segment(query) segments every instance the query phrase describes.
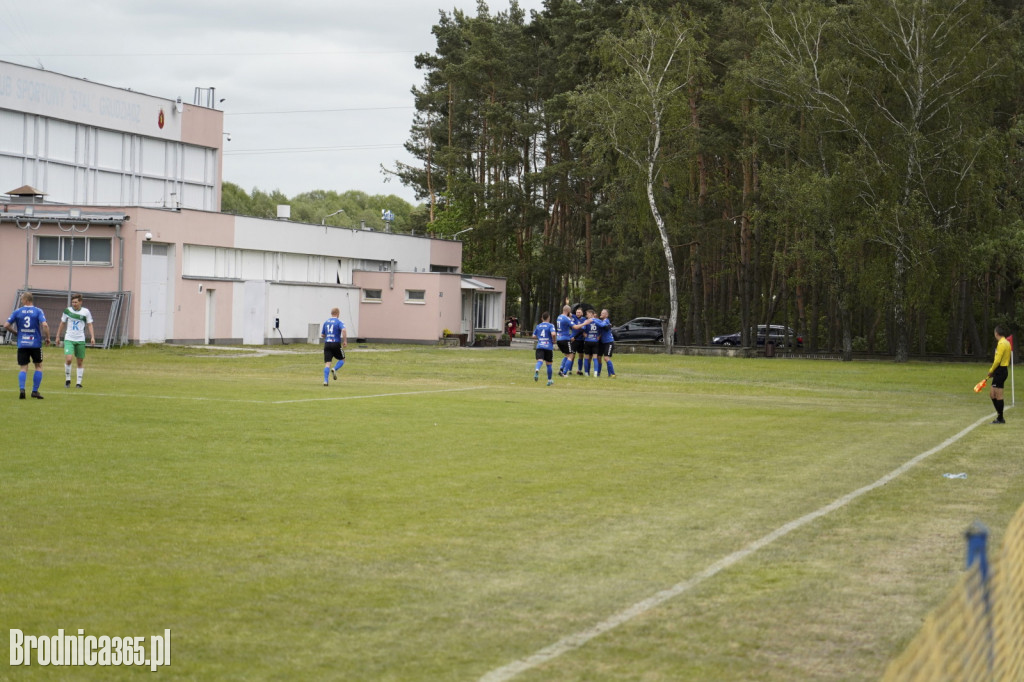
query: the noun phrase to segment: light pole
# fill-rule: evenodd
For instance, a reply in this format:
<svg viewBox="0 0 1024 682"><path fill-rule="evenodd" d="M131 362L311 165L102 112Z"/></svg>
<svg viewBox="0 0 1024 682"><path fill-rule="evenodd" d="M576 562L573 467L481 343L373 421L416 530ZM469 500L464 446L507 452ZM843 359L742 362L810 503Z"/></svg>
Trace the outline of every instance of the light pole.
<svg viewBox="0 0 1024 682"><path fill-rule="evenodd" d="M454 241L459 235L473 230L475 228L471 227L470 227L457 232L451 237Z"/></svg>
<svg viewBox="0 0 1024 682"><path fill-rule="evenodd" d="M83 233L87 231L89 226L86 224L80 228L73 224L66 227L58 220L57 225L62 232L70 232L71 236L70 244L69 265L69 275L67 299L67 304L69 307L71 303L73 264L75 255L74 250L74 246L75 234L79 232ZM78 211L74 210L70 218L78 217L75 213Z"/></svg>
<svg viewBox="0 0 1024 682"><path fill-rule="evenodd" d="M323 227L324 225L325 227L325 222L327 218L341 213L344 213L346 211L344 209L340 209L336 211L327 215L323 218L321 223Z"/></svg>
<svg viewBox="0 0 1024 682"><path fill-rule="evenodd" d="M31 239L30 232L39 230L43 222L40 220L33 226L29 220L24 225L18 217L14 222L19 229L25 230L26 234L25 278L24 290L27 291L29 283L30 247ZM27 207L25 211L25 215L32 216L32 209Z"/></svg>

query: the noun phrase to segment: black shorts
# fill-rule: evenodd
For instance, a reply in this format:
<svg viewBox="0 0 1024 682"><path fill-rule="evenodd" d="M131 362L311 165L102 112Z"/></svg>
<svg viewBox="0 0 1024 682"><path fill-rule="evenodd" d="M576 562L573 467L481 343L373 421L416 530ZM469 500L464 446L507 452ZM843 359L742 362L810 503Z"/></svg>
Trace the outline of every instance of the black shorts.
<svg viewBox="0 0 1024 682"><path fill-rule="evenodd" d="M1004 366L1000 366L995 369L992 375L991 387L1000 389L1004 388L1004 384L1008 376L1008 368Z"/></svg>
<svg viewBox="0 0 1024 682"><path fill-rule="evenodd" d="M612 358L613 352L614 342L603 342L599 344L600 352L600 357L605 357Z"/></svg>
<svg viewBox="0 0 1024 682"><path fill-rule="evenodd" d="M583 337L576 337L571 340L571 351L574 353L583 353L584 347L584 342Z"/></svg>
<svg viewBox="0 0 1024 682"><path fill-rule="evenodd" d="M583 345L583 352L585 356L589 356L598 355L600 351L600 343L595 341L594 342L586 341Z"/></svg>
<svg viewBox="0 0 1024 682"><path fill-rule="evenodd" d="M561 340L557 341L558 349L565 355L569 355L573 353L571 339L569 340Z"/></svg>
<svg viewBox="0 0 1024 682"><path fill-rule="evenodd" d="M325 343L324 348L324 363L330 362L334 359L345 360L345 354L340 343Z"/></svg>
<svg viewBox="0 0 1024 682"><path fill-rule="evenodd" d="M31 362L37 364L42 364L42 350L40 347L32 348L27 348L19 347L17 350L17 364L20 366L26 366Z"/></svg>
<svg viewBox="0 0 1024 682"><path fill-rule="evenodd" d="M536 349L535 354L535 359L543 361L550 364L553 360L553 349Z"/></svg>

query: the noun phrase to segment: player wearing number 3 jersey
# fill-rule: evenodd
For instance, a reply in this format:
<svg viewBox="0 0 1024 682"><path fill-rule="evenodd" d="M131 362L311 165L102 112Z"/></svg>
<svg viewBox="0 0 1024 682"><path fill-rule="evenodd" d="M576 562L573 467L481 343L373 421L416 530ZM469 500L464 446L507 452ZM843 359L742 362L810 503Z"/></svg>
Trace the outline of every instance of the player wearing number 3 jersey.
<svg viewBox="0 0 1024 682"><path fill-rule="evenodd" d="M5 323L5 328L11 332L17 334L17 360L19 367L18 380L21 400L26 397L26 386L28 365L30 361L35 364L31 397L39 399L44 398L39 392L42 376L42 343L49 344L49 328L43 311L33 305L33 295L29 292L24 292L21 298L21 306L12 313Z"/></svg>

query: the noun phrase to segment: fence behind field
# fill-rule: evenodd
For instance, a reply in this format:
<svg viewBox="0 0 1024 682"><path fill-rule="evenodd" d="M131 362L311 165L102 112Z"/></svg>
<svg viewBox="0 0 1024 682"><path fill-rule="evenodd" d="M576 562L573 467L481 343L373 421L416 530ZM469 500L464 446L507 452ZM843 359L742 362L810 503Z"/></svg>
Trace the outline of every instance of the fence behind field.
<svg viewBox="0 0 1024 682"><path fill-rule="evenodd" d="M943 604L928 616L921 630L902 654L890 663L882 682L996 682L1024 680L1024 507L1020 508L1010 522L998 558L990 564L987 560L984 529L974 528L968 534L968 570Z"/></svg>
<svg viewBox="0 0 1024 682"><path fill-rule="evenodd" d="M106 348L127 343L128 317L131 305L131 292L107 292L103 293L83 291L83 306L89 309L94 319L94 329L98 347ZM69 305L69 293L65 291L31 289L34 297L34 305L43 310L47 318L52 336L56 334L63 310ZM12 310L20 306L20 299L25 290L19 289L16 293Z"/></svg>

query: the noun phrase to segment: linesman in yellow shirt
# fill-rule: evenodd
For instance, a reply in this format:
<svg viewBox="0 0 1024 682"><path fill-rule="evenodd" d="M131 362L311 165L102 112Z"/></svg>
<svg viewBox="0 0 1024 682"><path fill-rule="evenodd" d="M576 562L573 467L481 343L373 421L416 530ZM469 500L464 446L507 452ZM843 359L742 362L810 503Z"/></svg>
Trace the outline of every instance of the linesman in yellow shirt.
<svg viewBox="0 0 1024 682"><path fill-rule="evenodd" d="M1001 326L995 326L994 335L997 341L994 360L988 375L991 379L990 397L997 413L997 418L991 423L996 424L1005 424L1003 413L1004 407L1003 392L1004 384L1007 378L1011 356L1011 346Z"/></svg>

